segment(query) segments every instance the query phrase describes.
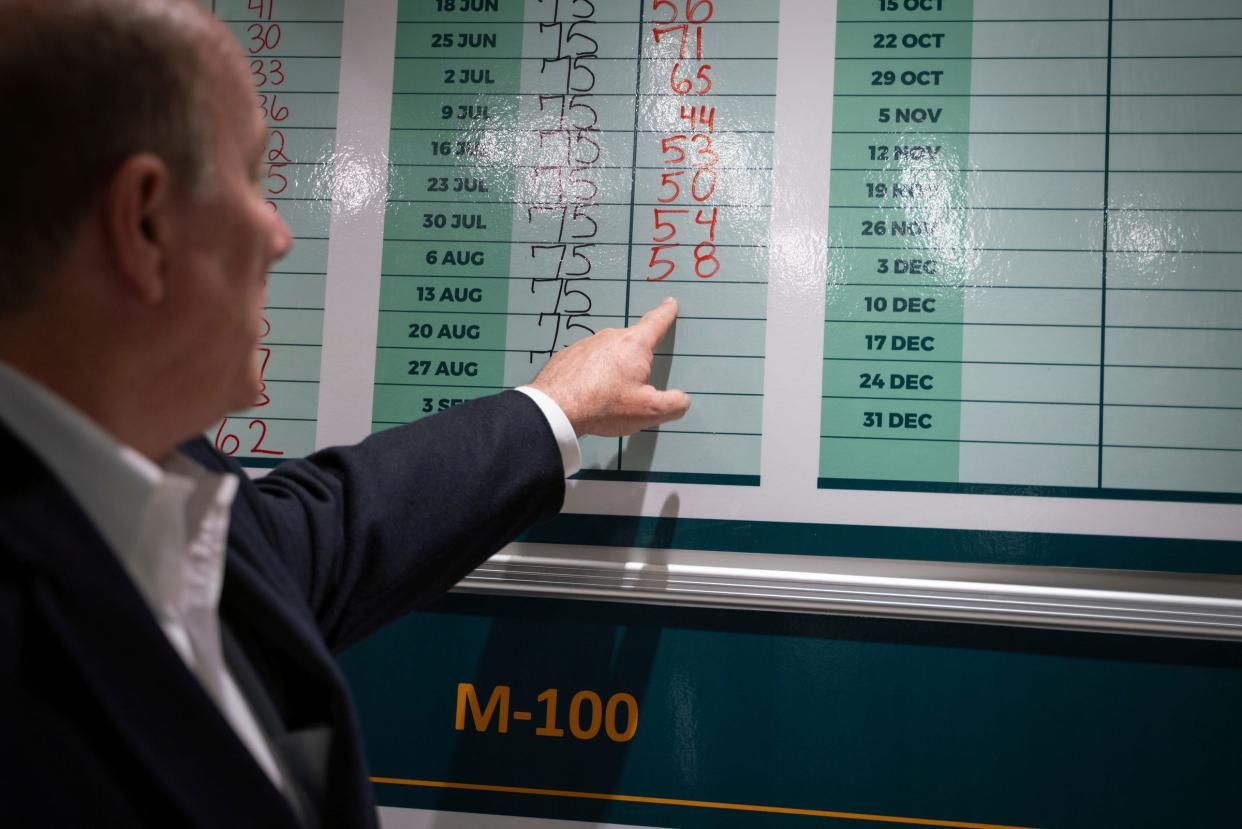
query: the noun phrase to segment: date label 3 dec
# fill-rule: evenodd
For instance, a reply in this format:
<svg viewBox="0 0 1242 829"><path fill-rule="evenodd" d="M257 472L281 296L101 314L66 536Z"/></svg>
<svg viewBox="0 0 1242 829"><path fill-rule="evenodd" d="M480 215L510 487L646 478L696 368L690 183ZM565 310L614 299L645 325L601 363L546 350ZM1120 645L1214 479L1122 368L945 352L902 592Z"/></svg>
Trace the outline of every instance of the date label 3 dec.
<svg viewBox="0 0 1242 829"><path fill-rule="evenodd" d="M472 730L482 733L493 731L500 734L508 734L512 723L534 722L536 714L541 714L543 724L534 728L534 735L544 737L564 737L567 731L558 724L563 714L570 734L578 740L593 740L603 734L613 742L624 743L633 739L637 732L639 717L638 705L634 696L627 693L612 694L606 702L598 693L588 690L577 691L570 699L567 709L561 709L559 689L547 688L535 698L543 710L516 710L511 705L512 686L499 685L492 688L485 702L481 701L479 692L472 683L459 683L457 687L455 718L455 730L460 731Z"/></svg>

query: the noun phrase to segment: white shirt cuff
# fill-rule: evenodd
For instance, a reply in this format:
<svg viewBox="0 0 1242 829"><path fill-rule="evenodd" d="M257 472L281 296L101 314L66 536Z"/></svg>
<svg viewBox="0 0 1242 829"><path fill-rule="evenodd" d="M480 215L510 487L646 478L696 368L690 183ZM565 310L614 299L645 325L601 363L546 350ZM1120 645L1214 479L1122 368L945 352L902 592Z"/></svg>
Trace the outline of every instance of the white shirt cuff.
<svg viewBox="0 0 1242 829"><path fill-rule="evenodd" d="M546 418L558 445L566 478L575 474L581 469L581 449L573 426L559 405L546 394L539 390L530 386L519 386L514 390L524 394L534 401Z"/></svg>

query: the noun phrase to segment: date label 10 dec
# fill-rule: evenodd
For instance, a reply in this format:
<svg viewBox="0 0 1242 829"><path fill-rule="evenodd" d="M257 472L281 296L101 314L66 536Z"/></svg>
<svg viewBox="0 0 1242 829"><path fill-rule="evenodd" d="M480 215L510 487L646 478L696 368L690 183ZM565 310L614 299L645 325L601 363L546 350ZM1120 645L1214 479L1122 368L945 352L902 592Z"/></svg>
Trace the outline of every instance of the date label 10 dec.
<svg viewBox="0 0 1242 829"><path fill-rule="evenodd" d="M626 693L613 694L606 702L595 691L583 690L572 695L565 716L565 724L573 737L580 740L593 740L603 734L613 742L624 743L633 739L637 731L639 718L638 705L634 696ZM471 726L475 732L485 733L491 731L501 734L509 734L511 722L533 722L538 711L516 710L511 707L511 686L503 685L493 687L485 703L481 703L478 691L472 683L459 683L457 687L455 725L456 731L465 731ZM560 694L558 689L548 688L535 698L543 707L543 724L534 728L534 735L544 737L564 737L567 731L558 725L562 712L559 704Z"/></svg>

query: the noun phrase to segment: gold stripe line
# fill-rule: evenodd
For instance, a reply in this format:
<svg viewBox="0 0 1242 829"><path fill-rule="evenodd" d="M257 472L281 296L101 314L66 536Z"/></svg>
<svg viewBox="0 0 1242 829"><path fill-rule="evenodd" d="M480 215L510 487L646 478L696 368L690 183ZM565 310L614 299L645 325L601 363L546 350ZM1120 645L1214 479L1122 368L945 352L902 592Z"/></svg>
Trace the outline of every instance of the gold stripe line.
<svg viewBox="0 0 1242 829"><path fill-rule="evenodd" d="M679 799L619 794L571 791L483 784L477 784L382 777L370 777L372 782L381 784L500 793L524 794L661 805L666 805L831 818L960 829L1028 829L1032 828L1005 825L879 815L834 811Z"/></svg>

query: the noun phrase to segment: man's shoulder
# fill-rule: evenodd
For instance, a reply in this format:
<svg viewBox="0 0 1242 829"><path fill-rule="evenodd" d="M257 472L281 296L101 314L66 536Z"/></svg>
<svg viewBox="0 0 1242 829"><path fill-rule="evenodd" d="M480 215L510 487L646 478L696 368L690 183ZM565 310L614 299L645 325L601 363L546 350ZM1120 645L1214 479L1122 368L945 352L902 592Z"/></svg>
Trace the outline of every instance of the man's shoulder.
<svg viewBox="0 0 1242 829"><path fill-rule="evenodd" d="M24 586L27 578L19 562L7 554L2 541L0 541L0 659L4 663L8 663L22 632L20 622L26 600L26 590ZM4 664L0 669L0 675L9 675L8 664Z"/></svg>
<svg viewBox="0 0 1242 829"><path fill-rule="evenodd" d="M215 449L203 435L178 445L178 451L209 470L217 472L232 472L243 474L241 467L222 453Z"/></svg>

